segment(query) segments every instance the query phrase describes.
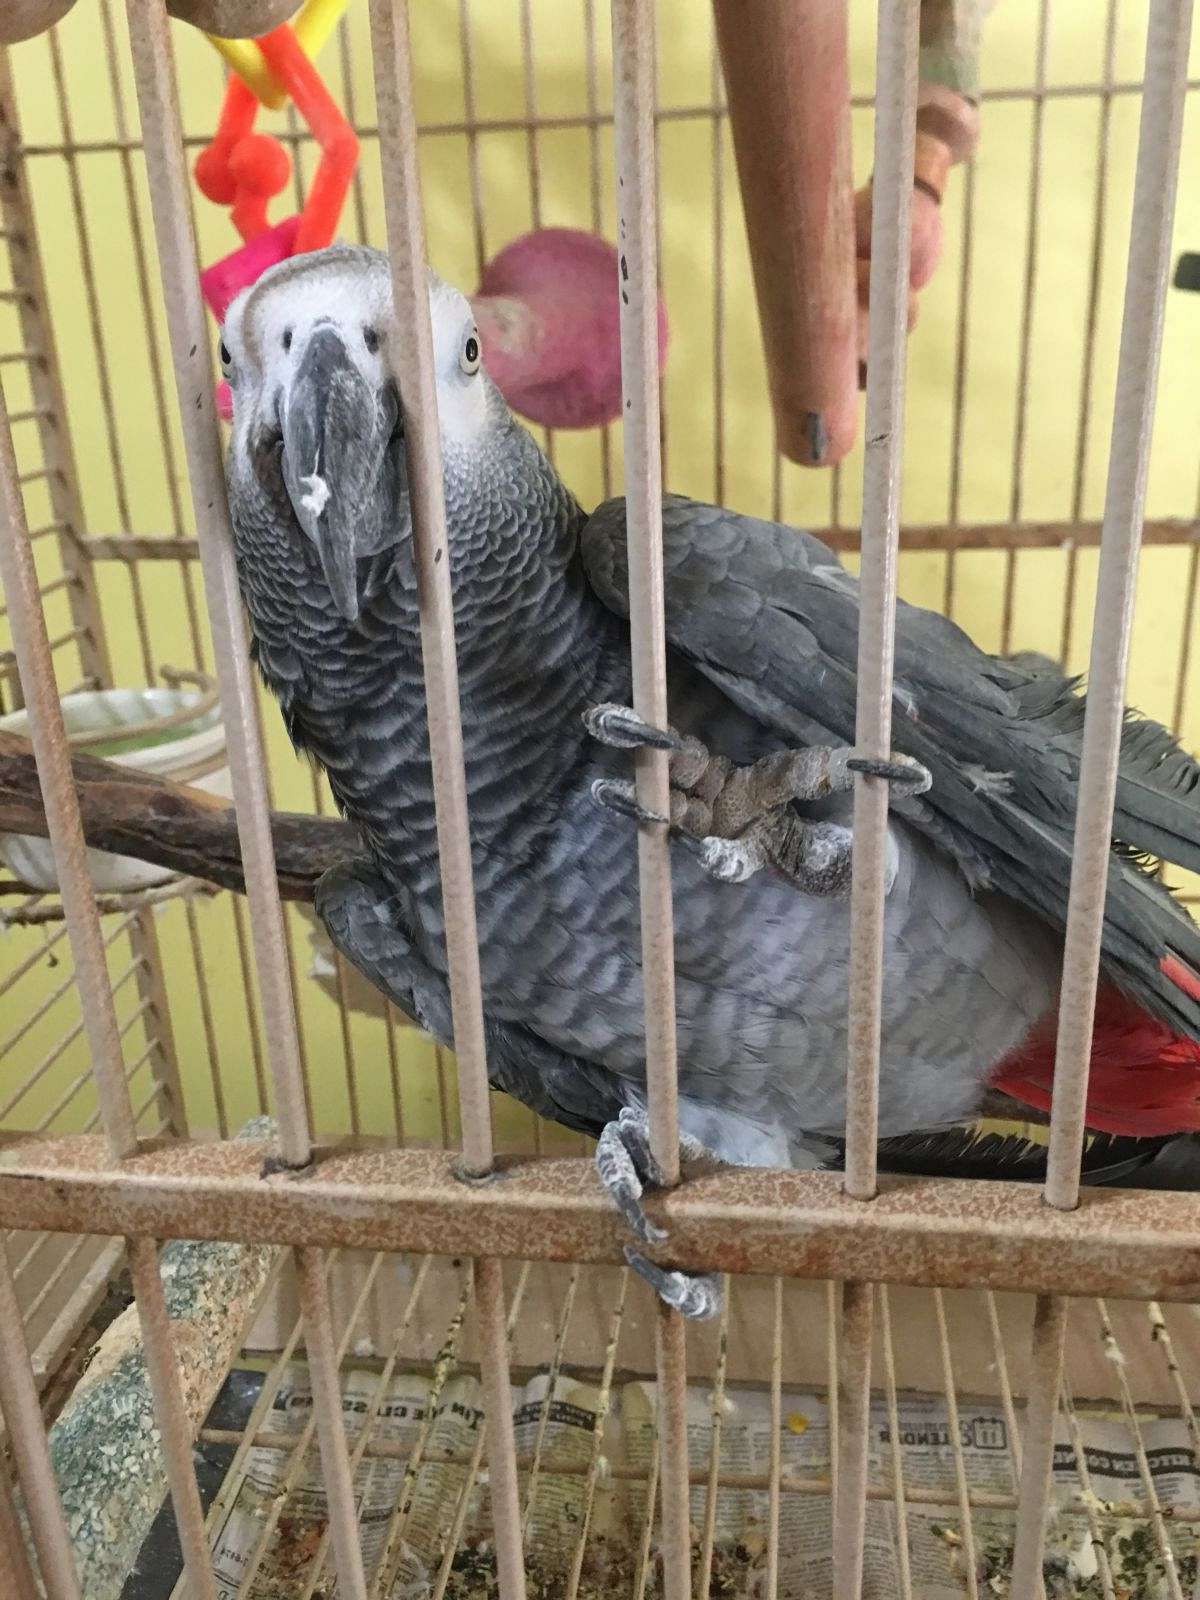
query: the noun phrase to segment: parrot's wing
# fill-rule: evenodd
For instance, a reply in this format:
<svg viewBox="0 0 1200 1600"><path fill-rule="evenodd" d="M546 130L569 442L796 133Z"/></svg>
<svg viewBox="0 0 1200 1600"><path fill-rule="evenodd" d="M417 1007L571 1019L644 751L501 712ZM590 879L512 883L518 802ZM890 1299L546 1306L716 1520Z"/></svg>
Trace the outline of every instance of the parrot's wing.
<svg viewBox="0 0 1200 1600"><path fill-rule="evenodd" d="M448 983L424 960L405 921L400 897L366 857L336 865L319 878L314 907L336 948L404 1014L443 1045L453 1048L453 1026ZM525 1027L484 1015L489 1079L493 1087L516 1098L541 1116L595 1137L618 1115L625 1102L618 1090L618 1081L599 1066L567 1055Z"/></svg>
<svg viewBox="0 0 1200 1600"><path fill-rule="evenodd" d="M893 797L893 808L957 861L973 886L998 890L1061 927L1066 915L1084 704L1074 684L1048 663L1024 664L988 656L949 619L899 601L896 624L893 748L930 768L934 785L925 797ZM854 741L860 585L818 539L793 529L671 496L663 510L666 625L669 642L744 710L793 746ZM1111 978L1179 1033L1200 1037L1200 929L1138 858L1151 853L1200 871L1200 769L1157 724L1131 717L1124 737L1104 936L1104 959ZM613 611L629 614L624 501L601 505L582 530L582 556L593 589Z"/></svg>

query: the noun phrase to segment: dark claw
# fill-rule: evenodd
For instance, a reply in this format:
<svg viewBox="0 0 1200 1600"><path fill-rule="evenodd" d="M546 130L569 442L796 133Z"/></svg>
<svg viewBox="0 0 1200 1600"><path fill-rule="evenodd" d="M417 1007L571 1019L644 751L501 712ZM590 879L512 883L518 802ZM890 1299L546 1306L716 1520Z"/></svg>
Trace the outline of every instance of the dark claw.
<svg viewBox="0 0 1200 1600"><path fill-rule="evenodd" d="M631 708L612 703L604 703L589 708L583 715L584 724L590 734L600 742L616 748L631 749L646 747L673 751L682 748L683 741L671 731L657 728L641 719Z"/></svg>
<svg viewBox="0 0 1200 1600"><path fill-rule="evenodd" d="M668 822L667 818L644 808L637 802L633 785L620 780L606 779L596 779L591 786L591 795L594 801L605 808L639 823L664 825Z"/></svg>
<svg viewBox="0 0 1200 1600"><path fill-rule="evenodd" d="M720 1314L723 1298L719 1275L703 1275L686 1273L676 1269L663 1269L630 1246L624 1246L624 1253L628 1263L655 1291L666 1304L692 1320L709 1320Z"/></svg>
<svg viewBox="0 0 1200 1600"><path fill-rule="evenodd" d="M932 785L932 776L926 767L916 762L886 761L855 757L851 757L846 762L847 770L910 787L915 794L925 793Z"/></svg>
<svg viewBox="0 0 1200 1600"><path fill-rule="evenodd" d="M648 1145L647 1132L626 1111L602 1130L595 1152L596 1167L602 1184L614 1201L631 1230L645 1244L663 1243L667 1236L664 1230L649 1220L641 1204L644 1182L652 1184L659 1174Z"/></svg>

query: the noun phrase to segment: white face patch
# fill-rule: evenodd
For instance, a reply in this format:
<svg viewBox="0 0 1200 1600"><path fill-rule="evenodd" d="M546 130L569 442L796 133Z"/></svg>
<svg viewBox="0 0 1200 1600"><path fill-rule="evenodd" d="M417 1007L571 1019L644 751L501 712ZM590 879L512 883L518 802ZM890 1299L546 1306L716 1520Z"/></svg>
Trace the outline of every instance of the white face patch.
<svg viewBox="0 0 1200 1600"><path fill-rule="evenodd" d="M250 433L259 422L273 423L280 395L286 396L292 374L314 326L323 322L334 326L367 384L377 392L389 379L399 383L403 376L396 371L394 321L386 257L363 248L336 246L305 259L303 271L290 262L272 269L233 303L223 329L239 397L235 426ZM469 338L478 338L471 304L463 294L430 274L429 293L438 413L443 438L461 451L479 446L497 418L497 396L485 373L464 356ZM331 493L315 466L305 483L304 509L319 517Z"/></svg>

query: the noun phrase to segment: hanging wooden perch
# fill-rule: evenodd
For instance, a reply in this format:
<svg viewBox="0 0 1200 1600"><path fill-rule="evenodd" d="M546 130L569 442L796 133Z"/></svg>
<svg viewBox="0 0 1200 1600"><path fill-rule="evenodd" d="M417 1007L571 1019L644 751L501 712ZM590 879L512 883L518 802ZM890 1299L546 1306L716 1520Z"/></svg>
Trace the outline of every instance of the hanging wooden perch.
<svg viewBox="0 0 1200 1600"><path fill-rule="evenodd" d="M246 892L235 815L228 801L204 791L76 752L72 757L72 769L86 842L94 848L136 858L242 893ZM311 901L317 880L328 868L360 852L356 829L340 819L274 812L272 826L280 893L285 900ZM35 760L28 739L0 732L0 832L48 836Z"/></svg>
<svg viewBox="0 0 1200 1600"><path fill-rule="evenodd" d="M715 0L715 16L779 446L789 460L824 467L841 460L853 446L857 427L857 360L847 7L827 0Z"/></svg>

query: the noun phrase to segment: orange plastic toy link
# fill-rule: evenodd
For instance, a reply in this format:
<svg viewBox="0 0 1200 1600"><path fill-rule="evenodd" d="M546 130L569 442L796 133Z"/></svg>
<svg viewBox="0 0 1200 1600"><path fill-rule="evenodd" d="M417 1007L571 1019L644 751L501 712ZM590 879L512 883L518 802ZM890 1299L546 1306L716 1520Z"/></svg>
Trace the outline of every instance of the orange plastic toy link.
<svg viewBox="0 0 1200 1600"><path fill-rule="evenodd" d="M307 58L291 27L285 24L257 41L264 57L279 81L283 84L320 145L322 155L307 202L303 209L293 253L299 254L323 248L333 241L359 153L358 137L337 106L312 62Z"/></svg>

